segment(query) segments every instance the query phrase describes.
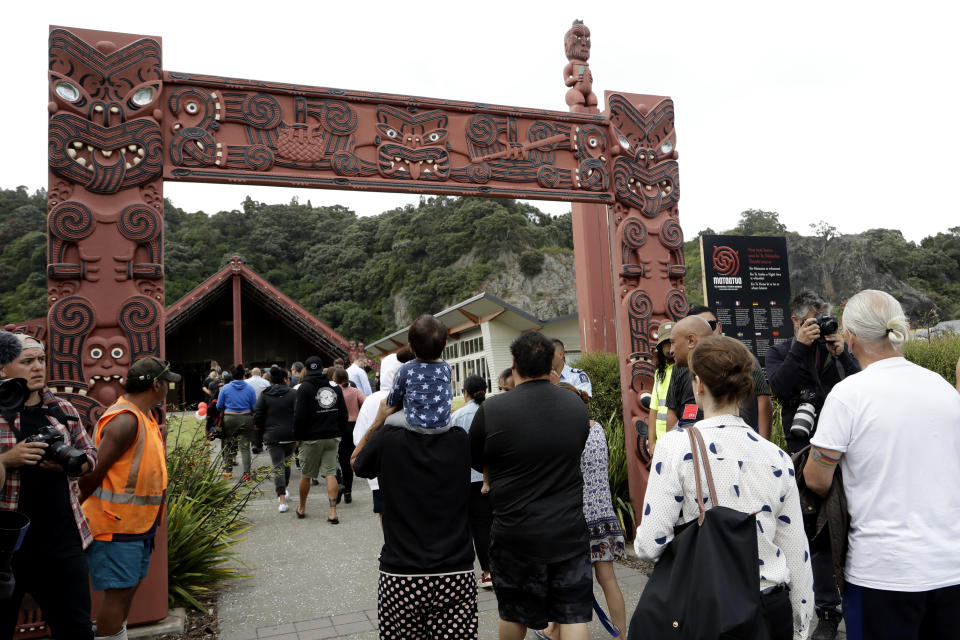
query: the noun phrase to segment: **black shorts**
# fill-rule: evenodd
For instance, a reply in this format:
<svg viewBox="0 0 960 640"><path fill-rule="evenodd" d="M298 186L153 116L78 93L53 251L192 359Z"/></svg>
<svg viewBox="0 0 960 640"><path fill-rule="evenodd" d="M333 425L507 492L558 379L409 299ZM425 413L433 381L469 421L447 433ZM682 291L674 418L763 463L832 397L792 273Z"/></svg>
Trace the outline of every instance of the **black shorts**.
<svg viewBox="0 0 960 640"><path fill-rule="evenodd" d="M490 547L490 571L498 603L499 616L503 620L522 624L528 628L544 629L549 621L563 624L586 623L592 619L593 588L593 573L588 549L586 545L582 554L556 562L546 563L532 561L525 556L514 552L493 540Z"/></svg>

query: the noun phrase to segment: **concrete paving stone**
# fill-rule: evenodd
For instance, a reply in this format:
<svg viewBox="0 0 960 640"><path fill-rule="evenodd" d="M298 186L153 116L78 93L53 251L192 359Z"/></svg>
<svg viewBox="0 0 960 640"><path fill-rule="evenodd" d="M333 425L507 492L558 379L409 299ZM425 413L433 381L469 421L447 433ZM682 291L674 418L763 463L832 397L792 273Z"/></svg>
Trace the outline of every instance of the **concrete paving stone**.
<svg viewBox="0 0 960 640"><path fill-rule="evenodd" d="M292 623L283 624L269 627L262 627L257 629L257 638L272 638L286 634L296 633L296 629Z"/></svg>
<svg viewBox="0 0 960 640"><path fill-rule="evenodd" d="M375 626L368 620L365 620L342 625L336 625L335 628L339 635L348 635L350 634L374 630Z"/></svg>
<svg viewBox="0 0 960 640"><path fill-rule="evenodd" d="M252 631L244 631L234 632L227 634L220 633L220 640L257 640L256 630Z"/></svg>
<svg viewBox="0 0 960 640"><path fill-rule="evenodd" d="M359 612L336 615L332 616L331 620L334 625L342 625L359 622L366 622L368 619L366 612Z"/></svg>
<svg viewBox="0 0 960 640"><path fill-rule="evenodd" d="M365 612L368 619L374 622L378 621L378 613L377 609L370 609Z"/></svg>
<svg viewBox="0 0 960 640"><path fill-rule="evenodd" d="M328 628L333 626L333 621L328 617L321 618L312 620L302 621L294 623L294 626L298 632L322 628Z"/></svg>
<svg viewBox="0 0 960 640"><path fill-rule="evenodd" d="M322 640L328 638L333 638L338 636L338 633L333 626L326 628L321 628L306 630L298 632L298 640Z"/></svg>

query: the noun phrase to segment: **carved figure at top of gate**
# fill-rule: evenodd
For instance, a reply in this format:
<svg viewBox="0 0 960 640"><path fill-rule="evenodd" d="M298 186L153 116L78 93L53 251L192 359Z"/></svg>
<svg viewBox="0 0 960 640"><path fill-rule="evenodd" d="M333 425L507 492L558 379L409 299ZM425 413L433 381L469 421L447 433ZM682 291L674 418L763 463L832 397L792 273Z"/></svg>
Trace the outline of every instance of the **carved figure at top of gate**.
<svg viewBox="0 0 960 640"><path fill-rule="evenodd" d="M565 52L569 62L564 69L564 81L567 87L571 87L567 92L565 99L572 112L591 112L598 104L596 96L592 90L592 76L588 62L591 48L590 31L582 21L576 19L564 37Z"/></svg>

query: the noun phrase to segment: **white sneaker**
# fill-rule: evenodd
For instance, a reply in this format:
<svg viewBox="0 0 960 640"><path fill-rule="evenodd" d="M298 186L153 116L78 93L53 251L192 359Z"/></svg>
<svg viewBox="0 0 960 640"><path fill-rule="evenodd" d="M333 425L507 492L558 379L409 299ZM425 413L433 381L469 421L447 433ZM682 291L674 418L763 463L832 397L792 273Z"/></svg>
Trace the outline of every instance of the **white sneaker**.
<svg viewBox="0 0 960 640"><path fill-rule="evenodd" d="M283 513L288 512L289 508L288 504L284 503L280 503L278 509L279 513Z"/></svg>

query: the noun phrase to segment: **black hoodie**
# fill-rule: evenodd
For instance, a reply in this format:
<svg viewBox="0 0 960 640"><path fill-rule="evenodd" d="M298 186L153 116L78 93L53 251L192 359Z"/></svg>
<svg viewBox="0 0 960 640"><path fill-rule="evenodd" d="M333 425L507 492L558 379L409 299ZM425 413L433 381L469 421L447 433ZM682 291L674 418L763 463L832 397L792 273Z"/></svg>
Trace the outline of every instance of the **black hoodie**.
<svg viewBox="0 0 960 640"><path fill-rule="evenodd" d="M259 432L260 437L265 444L275 444L281 442L291 442L295 440L293 425L295 405L297 394L292 388L282 384L274 384L263 391L258 399L253 412L254 422Z"/></svg>
<svg viewBox="0 0 960 640"><path fill-rule="evenodd" d="M297 440L316 440L346 436L348 430L347 421L348 413L340 386L331 386L329 378L324 374L319 363L311 363L312 358L308 358L306 373L297 391L294 419L294 433ZM317 364L317 368L311 368L311 364Z"/></svg>

